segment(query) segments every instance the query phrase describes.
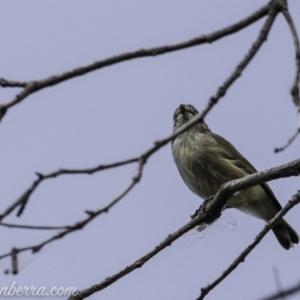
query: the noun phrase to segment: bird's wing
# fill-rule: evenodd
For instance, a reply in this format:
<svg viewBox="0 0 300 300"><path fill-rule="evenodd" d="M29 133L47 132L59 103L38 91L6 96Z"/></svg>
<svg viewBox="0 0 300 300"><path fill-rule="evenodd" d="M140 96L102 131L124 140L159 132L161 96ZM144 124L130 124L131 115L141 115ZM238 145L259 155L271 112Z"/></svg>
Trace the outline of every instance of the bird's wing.
<svg viewBox="0 0 300 300"><path fill-rule="evenodd" d="M226 148L231 150L230 151L226 151L226 154L224 153L227 159L230 159L235 161L235 165L240 168L248 174L252 174L257 172L257 171L253 165L236 149L233 145L224 138L216 134L213 134L218 143L220 143L226 150ZM263 183L259 185L264 189L267 194L273 201L277 209L281 211L282 207L271 189L267 183Z"/></svg>

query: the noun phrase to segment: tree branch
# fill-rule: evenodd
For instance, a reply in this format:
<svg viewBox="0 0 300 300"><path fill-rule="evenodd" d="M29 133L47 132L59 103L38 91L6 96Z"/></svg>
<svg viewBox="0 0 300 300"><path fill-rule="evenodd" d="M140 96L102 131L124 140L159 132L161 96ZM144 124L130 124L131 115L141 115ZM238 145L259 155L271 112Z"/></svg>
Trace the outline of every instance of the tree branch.
<svg viewBox="0 0 300 300"><path fill-rule="evenodd" d="M288 211L296 205L300 203L300 189L292 198L276 216L266 224L262 231L257 235L253 243L250 244L233 262L214 282L201 289L201 293L197 300L201 300L214 288L220 283L233 271L237 268L240 263L244 262L249 253L260 243L263 238L274 226Z"/></svg>
<svg viewBox="0 0 300 300"><path fill-rule="evenodd" d="M295 74L291 91L292 98L297 110L298 121L298 125L296 131L284 146L277 148L274 149L275 153L277 153L283 151L292 144L300 132L300 101L299 92L300 70L300 46L299 37L292 18L287 8L285 8L281 11L284 16L290 29L293 38L295 51L295 59L296 59L295 63L296 67L295 70Z"/></svg>
<svg viewBox="0 0 300 300"><path fill-rule="evenodd" d="M69 226L46 226L30 225L18 224L4 223L0 222L0 226L10 228L24 229L37 230L64 230L69 228Z"/></svg>
<svg viewBox="0 0 300 300"><path fill-rule="evenodd" d="M22 82L13 81L2 78L0 78L0 86L5 87L22 87L25 88L10 101L0 106L0 122L9 108L17 104L23 100L28 96L40 90L60 83L73 78L84 75L90 72L128 60L144 57L156 56L192 47L206 43L211 43L226 36L234 33L250 25L268 14L269 4L268 4L244 19L225 28L218 31L176 44L163 46L147 49L143 49L132 52L122 54L105 59L86 66L80 67L70 71L65 72L59 75L55 75L38 81Z"/></svg>
<svg viewBox="0 0 300 300"><path fill-rule="evenodd" d="M70 226L66 226L64 230L56 234L50 238L37 245L20 248L13 248L14 252L12 251L2 255L0 255L0 260L6 257L12 256L13 252L18 254L30 250L34 253L39 251L46 245L56 240L60 239L74 231L80 230L83 228L95 218L101 214L108 212L108 210L118 202L133 188L136 183L138 183L141 177L143 168L145 164L145 161L141 159L139 162L137 170L135 175L125 189L108 204L102 208L95 211L86 211L87 216L84 220L80 221L75 224Z"/></svg>
<svg viewBox="0 0 300 300"><path fill-rule="evenodd" d="M17 200L8 207L0 217L0 222L12 212L16 208L20 206L18 211L17 216L21 215L30 197L40 184L45 180L58 177L62 175L66 175L73 174L77 175L86 174L91 175L97 172L99 172L107 169L114 168L125 165L133 163L139 161L140 157L130 159L105 165L100 165L96 167L83 169L60 169L45 175L37 172L36 174L38 177L31 185L31 186L27 188Z"/></svg>
<svg viewBox="0 0 300 300"><path fill-rule="evenodd" d="M2 78L0 78L0 86L5 87L17 87L26 88L27 84L27 82L21 82L9 80Z"/></svg>

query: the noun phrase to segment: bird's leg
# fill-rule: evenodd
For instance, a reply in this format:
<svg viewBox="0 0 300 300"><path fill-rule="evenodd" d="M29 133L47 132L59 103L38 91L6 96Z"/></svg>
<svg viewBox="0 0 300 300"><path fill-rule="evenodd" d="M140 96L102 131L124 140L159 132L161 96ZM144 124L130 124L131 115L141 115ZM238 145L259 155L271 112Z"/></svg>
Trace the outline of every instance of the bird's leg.
<svg viewBox="0 0 300 300"><path fill-rule="evenodd" d="M215 197L213 196L212 196L208 198L203 201L203 202L195 212L190 216L192 220L193 219L198 216L198 214L202 212L205 213L206 211L206 207L207 203L213 199Z"/></svg>

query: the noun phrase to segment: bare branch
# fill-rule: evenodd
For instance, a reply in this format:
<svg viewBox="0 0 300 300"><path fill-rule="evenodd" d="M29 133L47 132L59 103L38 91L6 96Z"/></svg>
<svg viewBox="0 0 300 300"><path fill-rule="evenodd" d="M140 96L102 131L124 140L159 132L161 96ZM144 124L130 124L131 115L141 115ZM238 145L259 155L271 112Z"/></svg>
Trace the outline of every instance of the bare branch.
<svg viewBox="0 0 300 300"><path fill-rule="evenodd" d="M39 251L46 245L56 240L60 239L74 231L80 230L83 228L95 218L101 214L108 212L111 207L112 207L122 199L134 186L134 185L138 183L141 177L143 168L146 162L144 159L140 159L135 175L125 189L108 204L102 208L95 211L86 211L87 216L84 220L80 221L75 224L71 226L66 226L63 231L56 234L50 238L37 245L30 246L22 248L14 248L12 251L2 255L0 255L0 260L7 257L27 251L32 251L33 254Z"/></svg>
<svg viewBox="0 0 300 300"><path fill-rule="evenodd" d="M30 225L14 224L8 223L4 223L0 222L0 226L6 227L9 228L25 229L34 230L62 230L69 229L69 226L46 226Z"/></svg>
<svg viewBox="0 0 300 300"><path fill-rule="evenodd" d="M263 238L274 226L291 208L300 203L300 191L298 191L281 211L277 213L277 215L265 225L264 229L257 235L253 243L250 244L234 261L214 282L208 285L204 288L201 288L201 295L196 300L202 300L209 292L226 278L232 271L236 269L239 264L245 261L245 259L248 255L260 242Z"/></svg>
<svg viewBox="0 0 300 300"><path fill-rule="evenodd" d="M299 175L300 173L300 159L299 159L290 163L261 172L256 173L237 180L232 181L226 184L221 188L212 201L211 201L205 206L205 210L200 211L198 215L188 223L175 232L171 234L152 250L142 257L112 276L108 277L101 282L79 292L75 295L71 296L68 300L76 300L83 299L91 295L104 289L136 269L141 267L149 260L161 251L172 244L177 239L194 227L202 223L210 223L221 215L222 209L231 195L238 191L258 184L264 182L284 177ZM298 192L296 199L294 201L295 195L293 198L265 227L261 233L257 237L255 241L255 245L251 244L251 249L245 254L245 258L251 251L282 216L300 201L300 192Z"/></svg>
<svg viewBox="0 0 300 300"><path fill-rule="evenodd" d="M278 167L276 167L260 172L248 175L241 179L234 180L224 185L224 188L220 189L215 198L211 203L208 203L206 207L210 208L210 205L212 210L216 210L221 204L222 208L225 204L224 198L226 198L228 193L231 195L242 189L250 187L260 183L269 181L277 179L300 175L300 158L291 162Z"/></svg>
<svg viewBox="0 0 300 300"><path fill-rule="evenodd" d="M100 165L96 167L83 169L62 169L52 172L48 174L44 175L40 173L35 173L38 177L31 185L28 189L24 191L22 195L12 204L8 207L0 217L0 222L12 212L16 207L20 206L17 216L21 215L29 199L32 194L41 183L43 181L52 178L58 177L62 175L78 174L85 174L90 175L100 171L121 166L139 161L139 157L135 158L129 159L126 160L105 165Z"/></svg>
<svg viewBox="0 0 300 300"><path fill-rule="evenodd" d="M274 151L276 153L283 151L291 145L297 137L299 135L300 131L300 126L296 131L291 138L289 138L288 142L283 146L279 148L275 148ZM300 110L299 112L299 124L300 122Z"/></svg>
<svg viewBox="0 0 300 300"><path fill-rule="evenodd" d="M283 8L282 12L287 22L291 32L293 39L295 50L295 56L296 62L295 60L296 67L294 79L293 84L291 91L291 94L293 98L294 103L298 110L300 109L299 85L300 75L300 46L299 37L295 26L292 18L288 10Z"/></svg>
<svg viewBox="0 0 300 300"><path fill-rule="evenodd" d="M27 84L26 82L21 82L9 80L2 78L0 78L0 86L5 87L17 87L26 88Z"/></svg>
<svg viewBox="0 0 300 300"><path fill-rule="evenodd" d="M300 101L299 92L300 70L300 46L299 37L292 18L287 8L283 8L281 12L282 12L287 22L291 32L293 38L295 51L295 56L296 60L295 62L296 66L295 70L296 68L293 84L291 91L292 98L297 110L298 124L296 132L293 135L284 146L277 148L274 149L275 153L277 153L283 151L292 144L300 132Z"/></svg>
<svg viewBox="0 0 300 300"><path fill-rule="evenodd" d="M52 86L73 78L84 75L90 72L128 60L144 57L156 56L172 52L207 43L211 43L226 36L234 33L250 25L268 14L269 4L268 4L252 14L238 22L218 31L176 44L163 46L147 49L143 49L132 52L122 54L105 59L86 66L80 67L70 71L65 72L59 75L55 75L39 81L21 82L12 81L4 79L0 79L0 86L5 87L11 86L12 87L24 87L24 90L17 94L12 100L5 104L1 105L0 110L0 122L8 109L22 101L28 96L44 88Z"/></svg>

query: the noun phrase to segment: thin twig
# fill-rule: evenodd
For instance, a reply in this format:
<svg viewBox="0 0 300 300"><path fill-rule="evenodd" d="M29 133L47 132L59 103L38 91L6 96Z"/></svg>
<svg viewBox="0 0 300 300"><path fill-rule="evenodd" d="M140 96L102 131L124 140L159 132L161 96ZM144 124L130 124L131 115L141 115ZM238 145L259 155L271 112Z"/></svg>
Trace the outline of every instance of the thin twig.
<svg viewBox="0 0 300 300"><path fill-rule="evenodd" d="M283 151L291 145L300 133L300 126L293 135L293 136L289 138L287 143L283 146L278 148L275 148L274 151L276 153ZM300 119L300 115L299 113L299 117Z"/></svg>
<svg viewBox="0 0 300 300"><path fill-rule="evenodd" d="M296 66L295 70L295 74L291 91L292 98L297 110L298 124L296 131L284 146L280 147L274 149L275 153L277 153L283 151L292 144L297 137L300 133L300 101L299 92L300 70L300 46L299 37L292 18L287 8L283 8L281 12L284 16L290 29L293 39L295 51L295 57L296 61L295 62Z"/></svg>
<svg viewBox="0 0 300 300"><path fill-rule="evenodd" d="M291 32L293 39L295 51L295 60L296 58L295 64L296 62L295 74L291 91L291 93L294 103L298 110L300 107L299 87L300 73L300 46L299 37L295 26L292 17L287 9L284 9L281 11L285 18L287 22Z"/></svg>
<svg viewBox="0 0 300 300"><path fill-rule="evenodd" d="M297 204L300 203L300 191L298 191L286 205L272 220L268 222L260 233L256 237L253 243L250 244L233 262L214 282L208 285L204 288L201 288L201 293L197 300L202 300L207 294L227 277L231 272L235 270L240 263L244 262L249 253L258 245L263 238L274 226L287 212Z"/></svg>
<svg viewBox="0 0 300 300"><path fill-rule="evenodd" d="M17 87L26 88L27 82L23 82L8 80L4 78L0 78L0 86L5 87Z"/></svg>
<svg viewBox="0 0 300 300"><path fill-rule="evenodd" d="M238 22L218 31L183 42L171 45L162 46L148 49L144 49L122 54L105 59L86 66L80 67L70 71L65 72L59 75L55 75L39 81L21 82L12 81L1 78L0 83L3 87L13 86L24 87L24 90L17 94L12 100L5 104L1 105L0 110L0 122L3 117L9 108L17 104L23 100L29 95L42 89L48 87L58 84L62 82L108 66L133 59L144 57L156 56L184 49L206 43L211 43L219 39L236 32L246 27L267 15L269 8L269 4L268 4L247 17Z"/></svg>
<svg viewBox="0 0 300 300"><path fill-rule="evenodd" d="M25 229L36 230L62 230L69 229L70 226L48 226L30 225L14 224L8 223L4 223L0 222L0 226L6 227L9 228Z"/></svg>

